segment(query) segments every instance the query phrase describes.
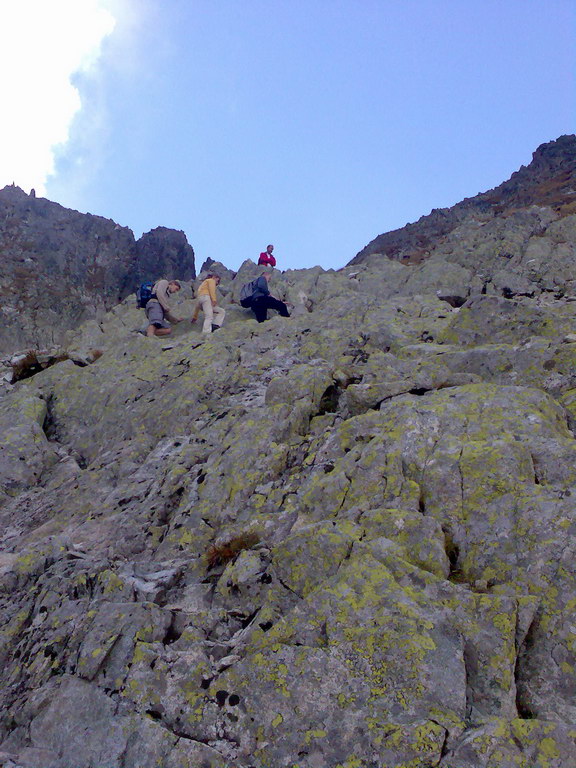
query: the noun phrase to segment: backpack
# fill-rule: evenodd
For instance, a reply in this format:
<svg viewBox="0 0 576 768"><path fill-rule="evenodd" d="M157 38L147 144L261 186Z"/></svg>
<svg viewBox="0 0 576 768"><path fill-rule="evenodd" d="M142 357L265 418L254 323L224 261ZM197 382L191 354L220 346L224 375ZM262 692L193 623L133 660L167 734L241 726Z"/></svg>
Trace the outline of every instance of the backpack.
<svg viewBox="0 0 576 768"><path fill-rule="evenodd" d="M252 297L257 287L257 279L242 286L239 297L241 306L246 308L250 307L251 303Z"/></svg>
<svg viewBox="0 0 576 768"><path fill-rule="evenodd" d="M153 290L154 283L150 282L145 282L138 288L136 292L137 306L141 308L145 308L149 300L154 297Z"/></svg>

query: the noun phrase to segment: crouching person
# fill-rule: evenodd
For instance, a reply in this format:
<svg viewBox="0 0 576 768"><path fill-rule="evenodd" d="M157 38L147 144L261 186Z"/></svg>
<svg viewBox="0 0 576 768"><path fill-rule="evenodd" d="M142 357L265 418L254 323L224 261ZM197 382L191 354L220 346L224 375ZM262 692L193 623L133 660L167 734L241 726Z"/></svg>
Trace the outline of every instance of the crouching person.
<svg viewBox="0 0 576 768"><path fill-rule="evenodd" d="M242 306L248 307L252 309L256 317L257 322L261 323L267 320L267 309L275 309L282 317L289 317L290 315L286 304L270 294L268 283L272 275L272 272L264 272L261 276L250 285L253 294L246 300L241 301Z"/></svg>
<svg viewBox="0 0 576 768"><path fill-rule="evenodd" d="M208 274L207 278L203 281L198 290L198 299L194 314L191 321L193 324L197 320L200 309L204 312L204 319L202 332L208 335L222 326L226 314L224 309L218 306L216 295L216 288L220 281L220 276L213 274Z"/></svg>
<svg viewBox="0 0 576 768"><path fill-rule="evenodd" d="M152 297L147 303L145 309L146 314L149 324L146 331L148 337L169 335L171 331L170 323L180 323L182 319L172 315L170 308L169 299L170 295L179 291L181 287L180 281L176 280L159 279L154 285L152 292Z"/></svg>

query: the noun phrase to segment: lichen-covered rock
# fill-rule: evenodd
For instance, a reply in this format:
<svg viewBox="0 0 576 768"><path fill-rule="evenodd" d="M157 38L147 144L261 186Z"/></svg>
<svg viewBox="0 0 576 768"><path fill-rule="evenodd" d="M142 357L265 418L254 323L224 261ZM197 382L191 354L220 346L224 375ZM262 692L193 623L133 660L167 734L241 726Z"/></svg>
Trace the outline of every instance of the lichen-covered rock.
<svg viewBox="0 0 576 768"><path fill-rule="evenodd" d="M17 496L21 491L37 484L40 480L44 471L60 459L56 446L50 444L43 429L47 413L47 405L44 400L24 391L13 391L0 401L0 432L2 436L0 448L0 501Z"/></svg>
<svg viewBox="0 0 576 768"><path fill-rule="evenodd" d="M512 719L510 720L495 720L485 725L472 729L461 738L442 763L445 768L475 768L480 765L490 768L568 768L574 761L574 733L569 729L556 723L538 720Z"/></svg>
<svg viewBox="0 0 576 768"><path fill-rule="evenodd" d="M575 304L571 301L572 217L548 205L499 216L485 203L470 220L470 206L421 264L371 258L340 271L274 270L271 290L292 305L292 316L260 323L237 303L241 286L261 271L246 261L237 274L214 262L227 321L219 332L206 337L192 324L193 286L187 282L173 303L180 322L169 337L148 339L134 331L146 323L131 297L67 335L53 360L0 390L0 664L0 762L8 768L515 768L573 768L576 673L576 377Z"/></svg>

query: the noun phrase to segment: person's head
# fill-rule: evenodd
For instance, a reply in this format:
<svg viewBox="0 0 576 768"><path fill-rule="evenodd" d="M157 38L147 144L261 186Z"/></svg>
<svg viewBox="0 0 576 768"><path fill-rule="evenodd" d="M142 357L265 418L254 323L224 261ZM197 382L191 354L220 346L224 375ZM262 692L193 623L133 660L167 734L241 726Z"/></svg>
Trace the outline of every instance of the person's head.
<svg viewBox="0 0 576 768"><path fill-rule="evenodd" d="M270 244L268 244L266 250L268 254L272 254L272 252L274 249L274 245Z"/></svg>
<svg viewBox="0 0 576 768"><path fill-rule="evenodd" d="M169 293L173 293L178 292L181 288L181 283L177 280L172 280L171 282L170 280L168 287L168 291Z"/></svg>
<svg viewBox="0 0 576 768"><path fill-rule="evenodd" d="M272 275L273 274L269 271L265 271L260 275L266 279L266 281L269 281Z"/></svg>
<svg viewBox="0 0 576 768"><path fill-rule="evenodd" d="M221 279L220 276L214 273L209 273L206 279L214 279L217 285L218 284L219 284Z"/></svg>

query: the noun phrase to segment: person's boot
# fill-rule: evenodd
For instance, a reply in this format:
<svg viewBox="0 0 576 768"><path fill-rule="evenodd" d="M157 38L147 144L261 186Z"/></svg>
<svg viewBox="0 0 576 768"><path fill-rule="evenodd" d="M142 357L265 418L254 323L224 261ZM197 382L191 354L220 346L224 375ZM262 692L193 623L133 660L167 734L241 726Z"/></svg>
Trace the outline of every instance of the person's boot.
<svg viewBox="0 0 576 768"><path fill-rule="evenodd" d="M214 324L212 324L212 332L213 332L221 328L221 326Z"/></svg>

